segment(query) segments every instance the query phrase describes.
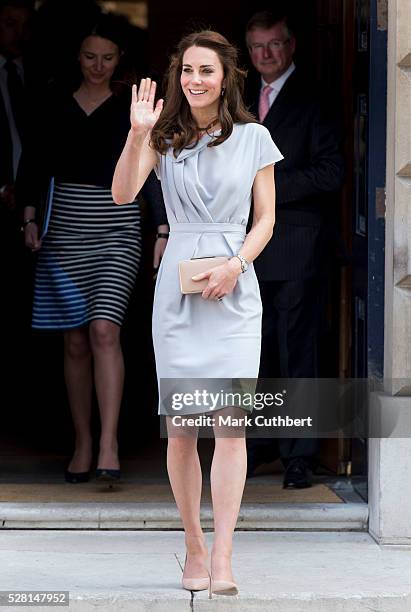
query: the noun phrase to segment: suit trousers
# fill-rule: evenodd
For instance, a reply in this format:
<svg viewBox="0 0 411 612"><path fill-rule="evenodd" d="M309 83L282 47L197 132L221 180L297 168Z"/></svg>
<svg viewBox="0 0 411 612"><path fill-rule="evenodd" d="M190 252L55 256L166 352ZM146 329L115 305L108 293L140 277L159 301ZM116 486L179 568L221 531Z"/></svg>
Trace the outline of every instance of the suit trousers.
<svg viewBox="0 0 411 612"><path fill-rule="evenodd" d="M273 281L260 281L260 288L263 307L262 348L259 378L316 378L318 374L318 344L321 315L321 284L318 278L312 278L301 280ZM314 455L318 452L319 444L318 440L313 438L278 438L274 440L248 440L248 446L251 451L259 444L270 447L270 454L280 456L285 468L293 458L301 457L314 467Z"/></svg>

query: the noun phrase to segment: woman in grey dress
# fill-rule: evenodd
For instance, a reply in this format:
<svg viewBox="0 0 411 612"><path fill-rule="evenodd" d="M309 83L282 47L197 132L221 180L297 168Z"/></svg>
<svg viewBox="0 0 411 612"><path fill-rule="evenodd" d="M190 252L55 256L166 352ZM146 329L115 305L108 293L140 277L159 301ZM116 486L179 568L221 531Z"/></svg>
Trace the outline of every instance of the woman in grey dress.
<svg viewBox="0 0 411 612"><path fill-rule="evenodd" d="M283 158L265 127L259 125L244 107L241 96L244 73L237 67L237 53L224 37L212 30L187 35L180 43L169 69L166 103L159 99L154 106L156 84L149 79L143 79L138 90L134 87L131 109L131 129L114 175L112 190L114 202L121 204L131 201L139 191L153 167L161 180L170 229L170 237L158 273L153 312L153 336L159 384L170 379L223 379L258 378L261 334L261 304L257 280L251 263L263 249L272 235L274 220L274 163ZM214 539L210 562L200 522L201 470L197 447L197 430L188 426L180 432L173 416L167 416L168 438L167 466L172 488L184 525L187 553L183 577L183 587L192 590L203 590L210 586L210 592L231 595L238 592L231 570L232 538L238 515L246 476L246 452L244 426L225 435L215 422L215 447L211 471L211 485L214 519ZM183 259L227 255L227 262L194 277L195 281L207 279L207 287L199 294L183 295L180 290L178 265ZM254 204L252 229L245 236L252 195ZM205 406L195 406L185 413L206 413ZM231 407L217 412L242 413L240 408Z"/></svg>

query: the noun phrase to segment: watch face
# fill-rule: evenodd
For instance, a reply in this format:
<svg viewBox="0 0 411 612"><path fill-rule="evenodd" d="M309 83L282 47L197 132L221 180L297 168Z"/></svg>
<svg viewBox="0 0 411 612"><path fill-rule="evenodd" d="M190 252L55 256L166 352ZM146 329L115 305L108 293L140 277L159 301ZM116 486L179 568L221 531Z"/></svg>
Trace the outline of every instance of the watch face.
<svg viewBox="0 0 411 612"><path fill-rule="evenodd" d="M242 256L239 257L241 264L241 268L243 273L247 271L248 267L248 263L244 257Z"/></svg>
<svg viewBox="0 0 411 612"><path fill-rule="evenodd" d="M242 256L237 254L236 256L239 260L241 265L241 272L243 273L247 271L249 265L246 259Z"/></svg>

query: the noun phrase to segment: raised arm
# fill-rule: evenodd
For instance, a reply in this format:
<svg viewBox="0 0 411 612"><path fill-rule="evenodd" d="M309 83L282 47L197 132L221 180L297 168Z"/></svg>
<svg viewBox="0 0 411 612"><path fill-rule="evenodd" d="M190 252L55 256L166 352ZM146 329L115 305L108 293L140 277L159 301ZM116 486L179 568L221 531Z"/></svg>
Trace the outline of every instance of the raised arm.
<svg viewBox="0 0 411 612"><path fill-rule="evenodd" d="M133 202L157 162L156 152L149 145L151 131L159 117L163 106L163 99L158 100L154 109L154 103L156 87L156 83L149 78L141 80L139 89L137 94L137 86L133 84L130 114L130 121L131 125L127 140L115 169L112 185L112 196L115 204L125 204Z"/></svg>

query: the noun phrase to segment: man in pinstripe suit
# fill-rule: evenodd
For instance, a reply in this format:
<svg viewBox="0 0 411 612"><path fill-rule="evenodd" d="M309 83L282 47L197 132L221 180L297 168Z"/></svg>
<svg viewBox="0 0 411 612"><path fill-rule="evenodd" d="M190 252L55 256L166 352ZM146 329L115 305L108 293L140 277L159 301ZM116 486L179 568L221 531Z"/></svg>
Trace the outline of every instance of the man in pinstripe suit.
<svg viewBox="0 0 411 612"><path fill-rule="evenodd" d="M329 194L340 189L343 178L343 161L339 145L338 129L334 120L328 116L316 93L314 84L304 80L293 62L296 40L290 21L284 13L261 12L253 16L247 24L246 39L252 63L260 75L255 89L249 95L250 109L268 129L285 158L276 165L276 223L272 239L255 263L263 302L263 338L260 377L313 378L318 376L317 344L321 278L324 274L327 259L325 215L329 206ZM285 467L284 488L302 488L311 486L311 470L318 447L318 439L292 438L273 440L248 440L249 476L259 463L269 462L279 455Z"/></svg>

